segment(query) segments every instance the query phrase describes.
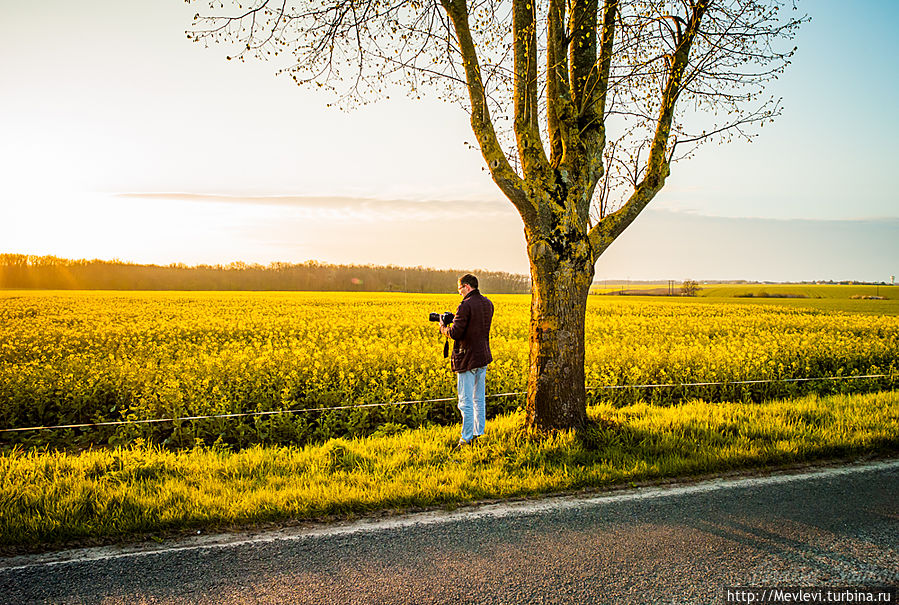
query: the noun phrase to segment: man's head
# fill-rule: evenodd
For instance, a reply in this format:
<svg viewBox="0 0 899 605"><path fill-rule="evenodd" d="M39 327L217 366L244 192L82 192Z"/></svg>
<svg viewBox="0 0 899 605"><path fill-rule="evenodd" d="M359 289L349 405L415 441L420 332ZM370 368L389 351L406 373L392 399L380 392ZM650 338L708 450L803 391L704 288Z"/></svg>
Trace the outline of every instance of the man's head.
<svg viewBox="0 0 899 605"><path fill-rule="evenodd" d="M478 279L473 275L467 274L459 278L458 283L458 290L461 295L465 296L473 290L478 289Z"/></svg>

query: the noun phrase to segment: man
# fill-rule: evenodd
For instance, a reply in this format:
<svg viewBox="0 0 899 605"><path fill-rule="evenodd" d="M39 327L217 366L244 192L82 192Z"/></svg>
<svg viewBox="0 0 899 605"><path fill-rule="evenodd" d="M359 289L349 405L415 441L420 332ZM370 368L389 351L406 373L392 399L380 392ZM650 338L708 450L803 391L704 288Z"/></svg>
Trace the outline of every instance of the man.
<svg viewBox="0 0 899 605"><path fill-rule="evenodd" d="M463 297L451 325L440 327L441 333L454 340L451 362L451 368L457 375L458 406L462 414L463 421L461 435L457 447L461 447L472 443L485 432L485 386L487 365L492 361L492 357L489 344L489 334L494 310L493 303L481 294L478 288L478 279L473 275L467 274L458 279L458 291Z"/></svg>

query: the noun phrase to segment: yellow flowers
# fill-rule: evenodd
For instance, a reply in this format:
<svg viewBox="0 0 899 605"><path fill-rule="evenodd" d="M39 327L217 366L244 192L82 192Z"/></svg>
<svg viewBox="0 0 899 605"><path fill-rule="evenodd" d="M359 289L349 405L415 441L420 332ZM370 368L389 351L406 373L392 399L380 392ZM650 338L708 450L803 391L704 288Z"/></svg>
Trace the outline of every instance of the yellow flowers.
<svg viewBox="0 0 899 605"><path fill-rule="evenodd" d="M453 397L455 379L442 355L443 339L427 317L430 311L455 310L458 296L355 293L200 293L7 292L0 295L0 428L113 420L325 407ZM586 364L587 386L730 381L899 372L899 318L802 310L784 307L589 298ZM190 446L195 440L241 445L256 442L301 442L342 434L368 434L385 422L413 425L456 420L453 402L434 404L233 420L198 421L175 428L170 424L114 429L26 434L0 433L0 443L82 443L125 442L138 437ZM488 373L488 394L524 391L527 377L529 296L495 295L496 312L491 342L495 361ZM591 391L593 397L626 401L638 396L665 403L691 397L753 399L795 393L796 385ZM808 384L816 390L868 389L888 386L888 381ZM491 412L522 404L523 398L504 398L487 401Z"/></svg>

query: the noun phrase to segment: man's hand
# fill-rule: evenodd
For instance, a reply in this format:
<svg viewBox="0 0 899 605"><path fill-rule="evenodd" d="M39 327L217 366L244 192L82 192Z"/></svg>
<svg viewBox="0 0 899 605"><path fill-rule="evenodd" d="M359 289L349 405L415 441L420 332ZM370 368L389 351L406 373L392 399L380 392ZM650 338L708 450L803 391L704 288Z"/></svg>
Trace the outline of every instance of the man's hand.
<svg viewBox="0 0 899 605"><path fill-rule="evenodd" d="M439 328L441 333L448 338L449 338L450 334L449 335L450 326L445 326L441 324L439 324Z"/></svg>

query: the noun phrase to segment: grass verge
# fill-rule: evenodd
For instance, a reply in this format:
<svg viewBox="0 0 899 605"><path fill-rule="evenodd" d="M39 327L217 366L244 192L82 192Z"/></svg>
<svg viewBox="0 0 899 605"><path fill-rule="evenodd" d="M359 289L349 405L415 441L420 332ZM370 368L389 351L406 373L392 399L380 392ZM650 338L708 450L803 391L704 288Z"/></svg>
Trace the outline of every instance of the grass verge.
<svg viewBox="0 0 899 605"><path fill-rule="evenodd" d="M0 456L0 546L4 552L55 547L73 541L105 542L200 528L208 530L261 523L345 518L377 511L449 507L476 500L521 497L663 479L873 454L899 453L899 398L896 391L862 395L813 396L758 404L689 402L665 408L640 404L617 408L602 404L589 409L592 422L585 431L538 434L525 431L521 412L488 421L488 434L473 447L451 452L458 427L433 427L355 440L335 439L323 445L303 447L254 447L238 452L205 449L172 452L147 445L77 453L18 451Z"/></svg>

